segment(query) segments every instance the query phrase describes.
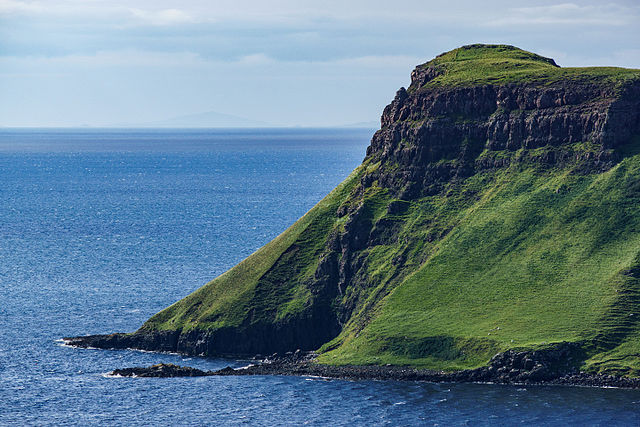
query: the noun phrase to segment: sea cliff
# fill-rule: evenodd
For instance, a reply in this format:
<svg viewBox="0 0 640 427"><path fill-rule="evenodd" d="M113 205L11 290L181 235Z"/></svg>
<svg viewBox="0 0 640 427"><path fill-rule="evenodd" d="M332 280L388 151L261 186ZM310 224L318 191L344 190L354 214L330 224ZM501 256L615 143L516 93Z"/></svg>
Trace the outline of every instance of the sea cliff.
<svg viewBox="0 0 640 427"><path fill-rule="evenodd" d="M151 318L137 332L66 339L79 347L130 348L211 356L283 353L298 350L318 350L317 363L333 365L404 365L435 370L483 372L483 380L552 377L580 371L621 376L640 376L640 71L612 67L560 68L550 59L507 45L469 45L445 53L413 70L409 88L401 88L382 114L380 130L375 133L361 166L303 217L266 246L197 291Z"/></svg>

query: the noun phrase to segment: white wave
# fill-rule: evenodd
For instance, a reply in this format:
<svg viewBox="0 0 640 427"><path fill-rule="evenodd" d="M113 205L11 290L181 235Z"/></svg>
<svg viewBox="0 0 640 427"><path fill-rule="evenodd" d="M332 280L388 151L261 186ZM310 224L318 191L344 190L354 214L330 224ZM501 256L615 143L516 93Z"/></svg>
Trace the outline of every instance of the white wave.
<svg viewBox="0 0 640 427"><path fill-rule="evenodd" d="M54 341L58 346L67 348L78 349L82 350L85 349L95 350L99 350L99 348L87 346L88 347L82 347L74 346L69 344L70 340L60 339L58 339Z"/></svg>
<svg viewBox="0 0 640 427"><path fill-rule="evenodd" d="M322 376L309 375L305 375L304 377L306 381L323 380L327 381L329 380L333 380L334 378Z"/></svg>
<svg viewBox="0 0 640 427"><path fill-rule="evenodd" d="M244 370L249 368L253 366L257 366L254 364L249 364L247 365L242 367L236 368L234 369L239 370Z"/></svg>
<svg viewBox="0 0 640 427"><path fill-rule="evenodd" d="M103 373L100 375L104 378L138 378L138 376L134 374L129 376L125 376L117 374L113 374L109 372L110 373Z"/></svg>

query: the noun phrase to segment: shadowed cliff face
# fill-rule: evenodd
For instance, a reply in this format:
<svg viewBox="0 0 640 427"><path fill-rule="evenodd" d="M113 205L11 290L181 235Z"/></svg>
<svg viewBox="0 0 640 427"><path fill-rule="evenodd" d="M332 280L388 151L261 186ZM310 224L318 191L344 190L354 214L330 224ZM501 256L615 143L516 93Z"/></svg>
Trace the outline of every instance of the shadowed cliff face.
<svg viewBox="0 0 640 427"><path fill-rule="evenodd" d="M385 108L381 121L382 127L374 136L367 152L367 159L387 165L395 165L395 170L383 167L375 174L366 178L372 182L376 181L402 199L437 193L445 183L452 179L469 176L483 169L508 166L515 159L517 150L533 150L545 147L544 152L534 154L526 159L550 165L554 165L584 160L585 171L603 171L612 167L621 157L613 149L629 142L632 136L640 133L640 84L636 81L618 86L587 81L562 81L548 85L529 83L494 86L422 88L433 76L432 68L415 69L409 90L400 89L392 103ZM572 145L588 143L592 146L590 151L577 152Z"/></svg>
<svg viewBox="0 0 640 427"><path fill-rule="evenodd" d="M324 361L382 363L380 358L359 359L358 353L388 354L388 363L418 363L437 368L473 367L485 364L495 353L516 346L454 325L458 332L443 330L413 319L446 307L448 295L442 295L442 303L434 307L423 301L436 287L428 281L442 270L425 275L423 288L409 302L412 311L391 313L385 326L375 324L402 288L408 289L444 250L449 235L454 234L468 255L487 244L487 258L457 282L477 286L478 300L495 291L475 284L496 273L481 271L483 262L489 264L512 248L514 253L536 252L521 237L541 232L539 240L554 238L553 245L566 248L540 272L512 280L525 292L530 283L571 268L571 246L561 242L567 236L539 231L555 218L566 218L565 229L581 227L589 214L576 215L567 213L572 203L562 200L545 205L531 185L556 185L547 197L589 197L588 184L636 152L629 146L640 133L640 72L621 69L561 69L551 60L508 46L474 45L450 51L415 69L408 89L401 88L382 114L381 129L375 133L362 164L345 182L277 239L219 278L150 319L138 332L77 339L75 345L177 351L191 355L252 354L319 349L338 356ZM515 198L531 197L513 221L519 221L510 237L500 237L501 227L465 244L463 225L476 216L478 224L484 224L481 212L496 196L509 205L509 185L524 176L529 180L513 192ZM603 305L582 323L619 316L624 310ZM632 334L631 329L612 333L617 339L607 342L610 350ZM573 329L567 340L589 339L590 329L578 333ZM610 304L613 290L598 297ZM609 333L601 328L591 334L601 337ZM542 281L563 283L565 276ZM537 335L528 342L547 342ZM457 277L459 269L442 277ZM470 304L467 313L480 310ZM585 256L597 257L596 248ZM546 217L541 210L556 212ZM616 266L609 275L617 278ZM492 244L495 235L503 240Z"/></svg>

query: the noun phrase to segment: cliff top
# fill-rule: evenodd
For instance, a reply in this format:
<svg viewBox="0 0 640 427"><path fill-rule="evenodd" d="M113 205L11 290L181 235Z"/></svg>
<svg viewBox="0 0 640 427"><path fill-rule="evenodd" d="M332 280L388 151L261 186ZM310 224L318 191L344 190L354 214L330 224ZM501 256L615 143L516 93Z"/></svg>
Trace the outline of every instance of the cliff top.
<svg viewBox="0 0 640 427"><path fill-rule="evenodd" d="M418 66L412 74L411 90L444 86L471 86L476 85L522 83L550 84L566 81L577 81L595 83L608 83L640 78L640 70L615 67L573 67L561 68L551 59L508 45L473 44L461 47L441 54L432 60Z"/></svg>

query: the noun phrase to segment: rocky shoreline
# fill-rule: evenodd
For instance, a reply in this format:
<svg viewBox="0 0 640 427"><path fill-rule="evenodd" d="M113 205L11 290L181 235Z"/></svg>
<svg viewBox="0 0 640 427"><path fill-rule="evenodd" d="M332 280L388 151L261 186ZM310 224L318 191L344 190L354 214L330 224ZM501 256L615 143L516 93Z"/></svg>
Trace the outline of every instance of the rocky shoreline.
<svg viewBox="0 0 640 427"><path fill-rule="evenodd" d="M148 367L138 367L118 369L111 372L110 376L127 377L153 377L160 378L183 377L222 376L275 375L306 376L337 379L354 380L422 381L427 382L466 383L489 383L519 385L554 385L640 389L640 379L581 373L567 374L552 379L535 381L531 380L519 381L511 377L495 378L488 378L479 370L468 370L450 373L393 366L337 366L323 365L311 362L278 362L262 363L234 369L229 366L215 371L204 371L199 369L169 364L158 364Z"/></svg>
<svg viewBox="0 0 640 427"><path fill-rule="evenodd" d="M427 370L403 366L383 365L373 365L359 366L352 365L336 366L316 363L316 352L299 350L282 354L275 353L267 357L255 356L247 367L235 368L229 366L216 371L204 371L200 369L169 364L158 364L148 367L138 367L115 369L109 375L121 377L190 377L213 376L276 375L308 376L352 380L377 380L467 383L486 383L524 385L557 385L640 389L640 378L634 378L581 372L575 367L583 355L582 347L576 343L561 342L544 349L519 351L511 350L496 354L487 365L479 368L450 372ZM97 335L87 337L65 338L65 344L76 347L88 348L104 342ZM98 348L110 348L105 345Z"/></svg>

